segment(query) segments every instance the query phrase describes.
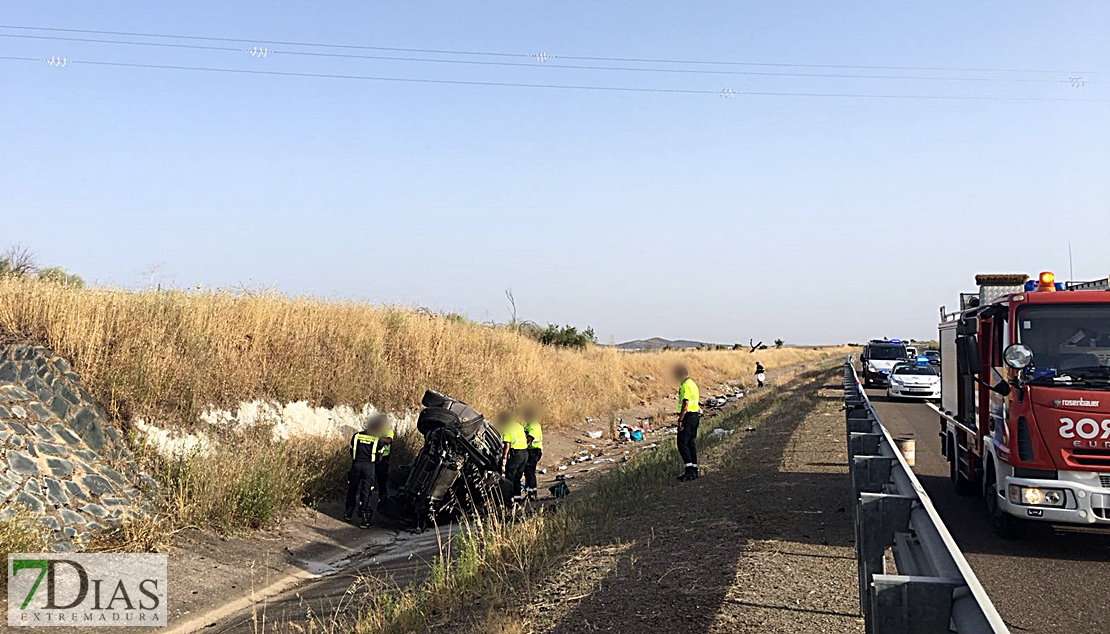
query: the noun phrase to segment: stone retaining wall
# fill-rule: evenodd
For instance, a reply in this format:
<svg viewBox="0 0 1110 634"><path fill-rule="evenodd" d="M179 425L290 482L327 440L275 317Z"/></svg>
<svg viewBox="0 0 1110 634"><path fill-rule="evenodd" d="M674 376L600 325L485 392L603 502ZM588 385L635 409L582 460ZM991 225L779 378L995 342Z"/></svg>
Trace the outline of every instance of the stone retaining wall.
<svg viewBox="0 0 1110 634"><path fill-rule="evenodd" d="M145 491L153 490L154 481L138 472L121 435L87 393L68 362L45 348L25 345L0 345L0 520L15 514L18 505L26 508L50 530L52 547L59 552L78 549L96 532L115 525L147 508Z"/></svg>

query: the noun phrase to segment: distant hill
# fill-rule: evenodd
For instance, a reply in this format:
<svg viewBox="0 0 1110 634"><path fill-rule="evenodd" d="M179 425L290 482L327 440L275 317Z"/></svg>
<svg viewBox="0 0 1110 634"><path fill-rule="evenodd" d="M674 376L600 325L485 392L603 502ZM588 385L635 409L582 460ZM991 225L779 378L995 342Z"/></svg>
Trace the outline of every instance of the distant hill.
<svg viewBox="0 0 1110 634"><path fill-rule="evenodd" d="M675 349L695 348L704 345L708 345L703 342L688 340L670 340L657 337L637 340L616 344L617 349L629 351L640 350L659 350L668 347Z"/></svg>

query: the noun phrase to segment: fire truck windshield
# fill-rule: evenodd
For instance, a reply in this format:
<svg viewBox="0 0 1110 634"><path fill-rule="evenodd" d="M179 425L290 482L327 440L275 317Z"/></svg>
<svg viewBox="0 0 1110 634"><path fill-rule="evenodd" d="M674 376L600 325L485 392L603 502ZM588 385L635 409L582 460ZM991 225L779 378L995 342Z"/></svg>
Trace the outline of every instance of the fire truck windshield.
<svg viewBox="0 0 1110 634"><path fill-rule="evenodd" d="M868 358L874 360L903 360L907 358L908 354L905 346L893 345L870 345L868 351Z"/></svg>
<svg viewBox="0 0 1110 634"><path fill-rule="evenodd" d="M1017 317L1017 340L1033 350L1033 376L1050 371L1057 376L1067 375L1094 380L1110 378L1110 305L1043 305L1025 307L1019 310Z"/></svg>

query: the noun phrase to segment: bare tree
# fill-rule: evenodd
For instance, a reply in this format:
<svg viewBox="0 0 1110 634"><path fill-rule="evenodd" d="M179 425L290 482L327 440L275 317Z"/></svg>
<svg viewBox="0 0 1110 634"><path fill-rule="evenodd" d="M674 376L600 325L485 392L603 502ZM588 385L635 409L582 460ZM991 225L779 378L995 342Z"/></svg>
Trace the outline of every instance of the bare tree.
<svg viewBox="0 0 1110 634"><path fill-rule="evenodd" d="M506 289L505 292L506 297L509 303L510 321L510 327L515 329L518 325L517 314L517 309L512 289Z"/></svg>
<svg viewBox="0 0 1110 634"><path fill-rule="evenodd" d="M0 257L0 277L10 277L21 278L29 276L36 270L35 257L34 253L29 249L20 245L14 245L6 250Z"/></svg>

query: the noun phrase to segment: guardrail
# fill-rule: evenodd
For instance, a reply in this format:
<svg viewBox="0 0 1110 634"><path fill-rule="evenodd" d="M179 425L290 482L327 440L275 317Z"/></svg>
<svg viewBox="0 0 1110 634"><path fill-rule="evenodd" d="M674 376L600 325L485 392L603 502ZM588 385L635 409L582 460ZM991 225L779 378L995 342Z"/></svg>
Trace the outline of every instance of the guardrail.
<svg viewBox="0 0 1110 634"><path fill-rule="evenodd" d="M896 448L892 437L881 423L857 376L850 356L844 365L844 379L849 469L853 486L860 603L868 634L917 634L953 632L960 634L1009 634L1009 630L998 613L913 472ZM887 571L887 550L892 553L895 571Z"/></svg>

